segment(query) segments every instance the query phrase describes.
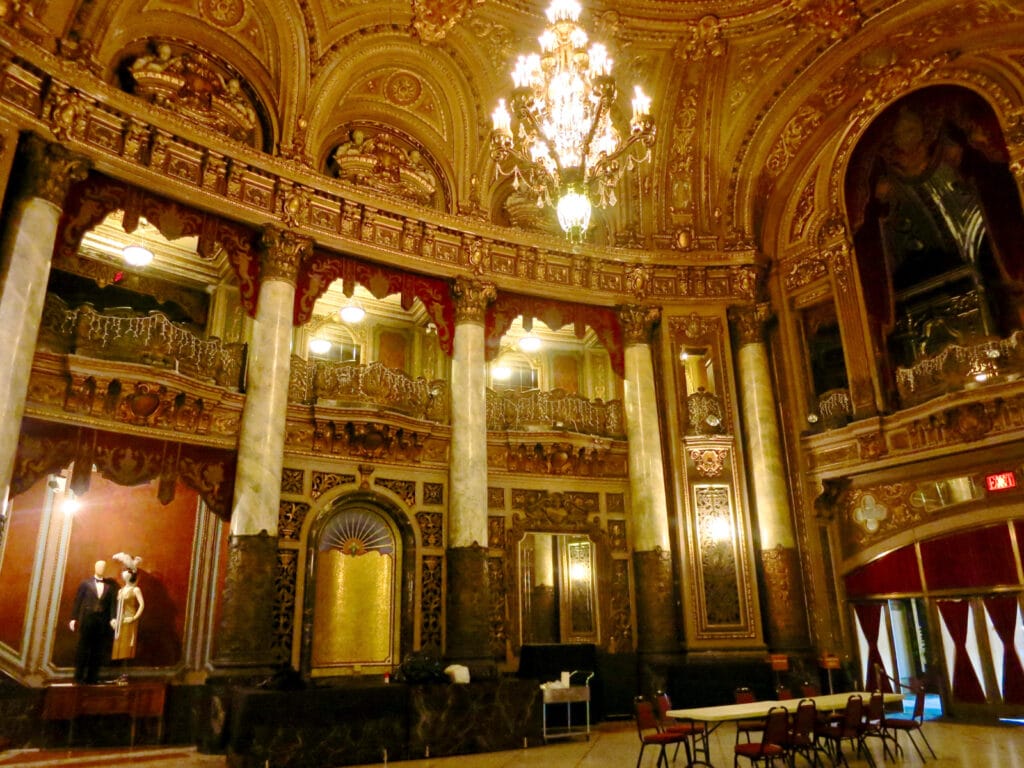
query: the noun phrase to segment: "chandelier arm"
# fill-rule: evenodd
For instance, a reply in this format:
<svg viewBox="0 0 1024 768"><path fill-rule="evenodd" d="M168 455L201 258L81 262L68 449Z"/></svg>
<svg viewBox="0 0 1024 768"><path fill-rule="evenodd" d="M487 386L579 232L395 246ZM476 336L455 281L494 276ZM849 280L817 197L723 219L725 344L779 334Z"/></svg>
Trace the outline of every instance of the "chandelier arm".
<svg viewBox="0 0 1024 768"><path fill-rule="evenodd" d="M617 150L610 154L604 155L596 161L593 167L595 172L617 161L631 150L633 146L639 143L647 147L648 152L654 140L654 135L653 131L647 131L643 132L634 132L625 140ZM621 169L618 174L621 175ZM595 176L600 174L594 173Z"/></svg>
<svg viewBox="0 0 1024 768"><path fill-rule="evenodd" d="M524 104L516 105L516 115L520 122L525 122L528 126L528 131L535 136L543 136L543 130L537 121L534 113ZM560 180L564 175L564 170L559 161L557 152L549 152L549 156L554 164L556 171L553 181L553 188L557 189ZM517 154L525 159L528 166L536 166L537 164L517 150Z"/></svg>

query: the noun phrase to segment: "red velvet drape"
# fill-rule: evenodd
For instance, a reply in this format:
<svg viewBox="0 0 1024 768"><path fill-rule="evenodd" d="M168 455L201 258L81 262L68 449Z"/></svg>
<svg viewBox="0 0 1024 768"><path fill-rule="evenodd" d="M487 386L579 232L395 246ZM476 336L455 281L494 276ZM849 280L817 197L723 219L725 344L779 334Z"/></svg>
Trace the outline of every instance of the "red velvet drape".
<svg viewBox="0 0 1024 768"><path fill-rule="evenodd" d="M1003 695L1004 702L1014 704L1024 704L1024 665L1014 645L1014 635L1018 620L1019 610L1018 598L1014 596L984 598L984 605L996 632L1004 646L1003 666L1001 672Z"/></svg>
<svg viewBox="0 0 1024 768"><path fill-rule="evenodd" d="M887 675L883 675L880 680L876 672L876 667L885 670L883 661L878 644L879 632L881 625L883 605L875 603L854 605L854 610L868 644L867 671L866 670L865 690L869 691L880 690L884 692L891 692L891 687Z"/></svg>
<svg viewBox="0 0 1024 768"><path fill-rule="evenodd" d="M937 603L940 614L955 645L954 660L947 659L947 664L952 664L952 690L956 700L968 703L985 703L986 699L985 693L967 651L966 643L970 613L970 605L967 601L953 600L942 600Z"/></svg>

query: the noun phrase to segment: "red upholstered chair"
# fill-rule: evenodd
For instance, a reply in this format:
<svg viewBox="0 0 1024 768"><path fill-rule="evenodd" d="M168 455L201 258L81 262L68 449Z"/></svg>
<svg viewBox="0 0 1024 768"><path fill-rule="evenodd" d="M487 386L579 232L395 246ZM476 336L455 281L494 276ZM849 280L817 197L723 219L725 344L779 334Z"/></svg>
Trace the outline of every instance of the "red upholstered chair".
<svg viewBox="0 0 1024 768"><path fill-rule="evenodd" d="M878 738L882 740L884 757L892 757L895 761L895 755L890 751L888 743L890 739L895 741L895 736L886 732L885 727L884 695L879 691L875 691L871 695L865 708L859 728L859 741L866 751L866 739L871 738Z"/></svg>
<svg viewBox="0 0 1024 768"><path fill-rule="evenodd" d="M734 746L734 768L738 767L740 758L747 758L752 765L774 766L776 760L781 760L785 764L787 760L787 749L789 725L789 713L784 707L771 707L764 722L764 730L760 741L756 742L739 743Z"/></svg>
<svg viewBox="0 0 1024 768"><path fill-rule="evenodd" d="M838 766L840 762L848 768L849 764L842 750L842 742L848 741L855 746L857 752L861 752L863 745L861 740L860 729L863 711L863 701L861 696L855 694L849 697L841 720L834 721L819 725L818 734L819 740L829 743L834 766ZM875 764L870 751L863 750L870 765L874 768Z"/></svg>
<svg viewBox="0 0 1024 768"><path fill-rule="evenodd" d="M672 733L661 729L658 717L653 703L639 696L634 702L635 717L638 733L641 743L641 748L637 762L637 768L640 768L644 751L648 745L653 745L660 748L657 766L659 768L664 764L665 768L669 768L669 760L666 753L666 746L683 744L687 754L687 765L691 762L688 739L690 737L682 733Z"/></svg>
<svg viewBox="0 0 1024 768"><path fill-rule="evenodd" d="M792 716L787 745L791 767L795 762L795 755L800 754L813 766L822 766L818 756L822 749L817 740L817 731L819 723L818 713L815 703L809 699L804 699L799 702L796 713Z"/></svg>
<svg viewBox="0 0 1024 768"><path fill-rule="evenodd" d="M806 682L801 685L801 695L806 698L814 697L820 695L820 690L819 686Z"/></svg>
<svg viewBox="0 0 1024 768"><path fill-rule="evenodd" d="M925 758L914 736L915 732L920 735L934 759L936 756L922 729L922 725L924 721L925 690L922 684L916 690L914 706L911 717L884 717L884 729L887 734L891 734L897 750L902 750L898 738L899 733L905 733L924 763Z"/></svg>
<svg viewBox="0 0 1024 768"><path fill-rule="evenodd" d="M765 719L752 719L750 720L741 720L736 723L736 744L740 743L740 734L744 735L748 743L752 740L752 734L760 734L764 729ZM748 703L757 701L756 696L750 688L745 687L741 687L734 690L734 700L736 704Z"/></svg>
<svg viewBox="0 0 1024 768"><path fill-rule="evenodd" d="M658 691L655 696L654 701L656 708L660 727L663 732L682 734L686 736L692 744L694 757L701 752L704 762L710 762L707 738L707 729L704 723L692 721L680 721L670 718L667 714L672 707L669 695L662 691ZM678 744L675 751L678 752ZM672 760L675 761L675 753Z"/></svg>

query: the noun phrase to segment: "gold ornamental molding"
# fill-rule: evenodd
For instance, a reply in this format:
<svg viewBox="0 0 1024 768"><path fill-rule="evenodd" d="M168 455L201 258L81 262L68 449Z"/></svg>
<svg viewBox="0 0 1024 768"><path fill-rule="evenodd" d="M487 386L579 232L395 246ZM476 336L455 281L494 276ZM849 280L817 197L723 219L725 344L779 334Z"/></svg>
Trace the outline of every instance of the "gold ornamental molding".
<svg viewBox="0 0 1024 768"><path fill-rule="evenodd" d="M264 154L171 113L159 110L17 37L0 41L0 57L9 60L0 77L0 113L24 130L55 139L92 162L97 171L150 188L159 187L163 194L207 210L217 210L239 222L261 226L273 220L327 248L447 278L469 272L515 290L567 297L577 295L580 281L585 281L591 304L609 306L624 302L641 280L646 296L662 303L703 301L732 302L751 300L759 273L753 248L693 251L643 251L617 247L577 246L571 249L554 236L527 235L468 216L429 211L391 199L382 210L381 200L287 158Z"/></svg>

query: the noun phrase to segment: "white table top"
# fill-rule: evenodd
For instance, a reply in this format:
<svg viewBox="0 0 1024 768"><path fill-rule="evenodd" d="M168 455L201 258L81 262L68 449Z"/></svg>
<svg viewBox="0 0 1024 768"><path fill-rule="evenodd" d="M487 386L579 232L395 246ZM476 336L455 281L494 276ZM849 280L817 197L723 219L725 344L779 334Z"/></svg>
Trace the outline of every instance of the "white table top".
<svg viewBox="0 0 1024 768"><path fill-rule="evenodd" d="M791 713L796 712L798 705L804 699L794 698L785 700L766 700L734 704L685 709L675 709L667 711L667 716L675 719L708 722L721 722L750 719L765 717L772 707L784 707ZM860 695L866 705L871 693L866 692L847 692L835 694L827 694L809 698L815 702L817 708L822 711L843 709L851 695ZM901 702L905 696L900 693L886 693L883 698L886 704Z"/></svg>

